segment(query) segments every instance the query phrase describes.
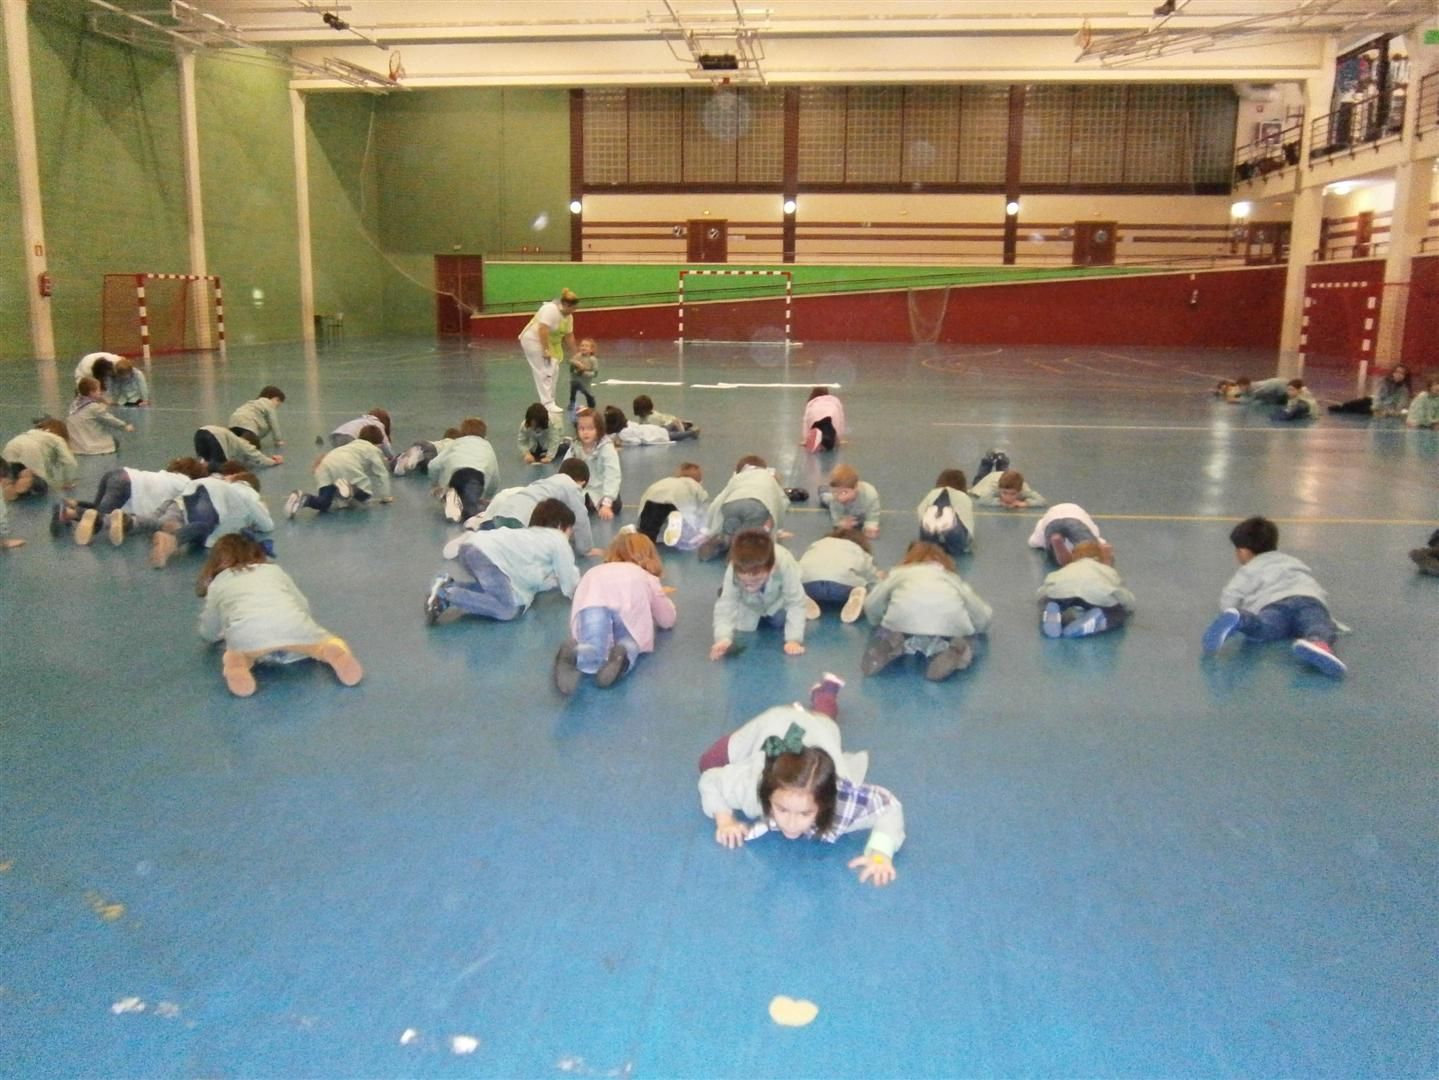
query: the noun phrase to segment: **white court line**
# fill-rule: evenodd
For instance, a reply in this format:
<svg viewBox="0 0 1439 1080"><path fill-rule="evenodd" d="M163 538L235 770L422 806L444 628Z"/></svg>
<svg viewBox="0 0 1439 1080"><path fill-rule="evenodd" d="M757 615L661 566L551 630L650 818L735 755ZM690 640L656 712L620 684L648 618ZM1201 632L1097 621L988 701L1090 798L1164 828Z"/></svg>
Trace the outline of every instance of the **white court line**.
<svg viewBox="0 0 1439 1080"><path fill-rule="evenodd" d="M689 384L688 388L703 389L770 388L809 389L818 384L813 382L795 383L741 383L720 382L711 384ZM833 389L841 389L843 385L836 383L825 383L825 385Z"/></svg>
<svg viewBox="0 0 1439 1080"><path fill-rule="evenodd" d="M1338 525L1415 527L1432 528L1439 525L1439 519L1330 518L1326 517L1270 517L1277 524L1300 525ZM1095 520L1150 522L1217 523L1236 523L1244 519L1240 513L1205 515L1127 514L1119 513L1089 512ZM975 516L989 518L1026 518L1036 520L1043 516L1043 512L994 509L975 509ZM828 507L792 506L786 513L828 513ZM880 510L880 516L898 516L914 518L913 510Z"/></svg>
<svg viewBox="0 0 1439 1080"><path fill-rule="evenodd" d="M1093 425L1071 424L1030 424L995 422L960 422L939 421L932 422L930 426L989 429L1002 428L1011 429L1123 431L1188 431L1219 432L1230 434L1255 432L1269 434L1291 433L1302 431L1322 431L1327 434L1337 433L1370 435L1376 433L1367 428L1309 427L1236 427L1216 428L1211 425L1192 426L1170 425Z"/></svg>

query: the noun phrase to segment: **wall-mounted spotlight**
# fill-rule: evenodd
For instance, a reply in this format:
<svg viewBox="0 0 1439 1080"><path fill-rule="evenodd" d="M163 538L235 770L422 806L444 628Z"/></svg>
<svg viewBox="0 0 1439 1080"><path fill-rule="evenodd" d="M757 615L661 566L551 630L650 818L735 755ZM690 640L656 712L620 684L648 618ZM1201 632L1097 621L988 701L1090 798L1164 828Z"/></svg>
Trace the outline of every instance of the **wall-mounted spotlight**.
<svg viewBox="0 0 1439 1080"><path fill-rule="evenodd" d="M782 210L785 215L792 215L796 212L797 204L794 199L785 199L782 205Z"/></svg>
<svg viewBox="0 0 1439 1080"><path fill-rule="evenodd" d="M346 31L350 28L348 23L332 12L324 12L321 16L324 23L336 31Z"/></svg>
<svg viewBox="0 0 1439 1080"><path fill-rule="evenodd" d="M1006 216L1013 217L1017 216L1020 210L1020 202L1017 200L1011 200L1006 203L1005 210Z"/></svg>
<svg viewBox="0 0 1439 1080"><path fill-rule="evenodd" d="M569 209L572 214L577 215L581 213L583 208L582 200L578 199L574 199L569 204Z"/></svg>
<svg viewBox="0 0 1439 1080"><path fill-rule="evenodd" d="M1235 219L1247 219L1252 210L1252 204L1247 201L1239 201L1232 204L1230 210L1231 217Z"/></svg>

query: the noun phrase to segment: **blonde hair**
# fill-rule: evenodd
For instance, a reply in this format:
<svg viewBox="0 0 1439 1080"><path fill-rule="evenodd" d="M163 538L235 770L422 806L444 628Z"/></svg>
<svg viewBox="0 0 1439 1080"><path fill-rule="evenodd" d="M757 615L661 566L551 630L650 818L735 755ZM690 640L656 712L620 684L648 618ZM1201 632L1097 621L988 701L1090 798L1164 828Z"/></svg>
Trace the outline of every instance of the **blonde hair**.
<svg viewBox="0 0 1439 1080"><path fill-rule="evenodd" d="M656 546L648 536L637 532L619 534L609 545L604 558L604 563L627 562L637 565L655 577L662 576L663 567Z"/></svg>
<svg viewBox="0 0 1439 1080"><path fill-rule="evenodd" d="M1073 562L1084 558L1090 558L1103 561L1103 550L1097 541L1089 540L1075 544L1070 555Z"/></svg>
<svg viewBox="0 0 1439 1080"><path fill-rule="evenodd" d="M859 475L853 467L847 464L839 464L834 467L829 476L829 483L831 487L837 487L849 489L855 488L859 482Z"/></svg>

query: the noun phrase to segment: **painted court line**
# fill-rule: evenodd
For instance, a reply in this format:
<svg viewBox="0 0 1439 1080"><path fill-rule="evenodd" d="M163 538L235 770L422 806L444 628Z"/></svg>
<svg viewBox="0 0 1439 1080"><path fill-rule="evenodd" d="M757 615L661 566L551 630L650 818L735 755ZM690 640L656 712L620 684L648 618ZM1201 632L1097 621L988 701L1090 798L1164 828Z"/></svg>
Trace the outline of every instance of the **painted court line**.
<svg viewBox="0 0 1439 1080"><path fill-rule="evenodd" d="M1305 525L1334 525L1387 526L1433 528L1439 525L1439 519L1391 519L1312 517L1269 517L1276 524ZM1135 514L1089 512L1095 520L1212 523L1237 523L1245 519L1241 514L1192 515ZM1027 511L985 510L975 509L975 517L1000 518L1039 519L1043 512ZM829 513L828 507L791 506L787 513ZM881 510L881 516L914 516L913 510Z"/></svg>
<svg viewBox="0 0 1439 1080"><path fill-rule="evenodd" d="M1185 431L1220 432L1227 435L1245 433L1284 434L1309 431L1322 431L1326 433L1369 434L1373 429L1359 427L1345 428L1326 426L1321 428L1313 425L1296 425L1285 427L1251 426L1226 427L1217 429L1212 425L1096 425L1074 424L1030 424L995 422L965 422L935 421L930 426L987 429L1089 430L1102 431Z"/></svg>

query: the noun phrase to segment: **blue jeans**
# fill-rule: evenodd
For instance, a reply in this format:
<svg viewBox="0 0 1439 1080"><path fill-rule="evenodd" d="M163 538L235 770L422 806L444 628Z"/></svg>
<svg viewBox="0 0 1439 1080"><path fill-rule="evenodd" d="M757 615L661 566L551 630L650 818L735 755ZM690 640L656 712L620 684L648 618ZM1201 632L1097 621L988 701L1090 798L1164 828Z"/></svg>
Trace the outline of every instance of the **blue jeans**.
<svg viewBox="0 0 1439 1080"><path fill-rule="evenodd" d="M827 606L842 606L847 602L853 587L838 582L820 580L803 583L803 589L807 595L822 607Z"/></svg>
<svg viewBox="0 0 1439 1080"><path fill-rule="evenodd" d="M919 539L938 545L953 558L969 553L971 543L970 533L963 523L956 521L952 528L941 531L934 531L921 527Z"/></svg>
<svg viewBox="0 0 1439 1080"><path fill-rule="evenodd" d="M452 582L442 590L443 599L466 613L504 621L511 620L521 613L522 609L516 599L509 579L488 557L474 547L464 546L458 558L473 578L473 582Z"/></svg>
<svg viewBox="0 0 1439 1080"><path fill-rule="evenodd" d="M760 500L751 498L741 498L728 501L722 507L722 517L721 534L726 541L730 541L740 531L747 528L761 528L768 532L772 526L773 520L767 507Z"/></svg>
<svg viewBox="0 0 1439 1080"><path fill-rule="evenodd" d="M1325 605L1316 598L1307 596L1291 596L1266 606L1257 613L1241 611L1238 629L1247 639L1258 641L1290 640L1298 638L1320 641L1332 646L1337 638L1337 629Z"/></svg>
<svg viewBox="0 0 1439 1080"><path fill-rule="evenodd" d="M202 546L209 536L219 525L219 516L208 492L203 488L199 488L193 493L183 497L183 523L175 534L178 546Z"/></svg>
<svg viewBox="0 0 1439 1080"><path fill-rule="evenodd" d="M589 606L578 613L576 665L582 673L592 675L603 665L613 645L618 644L623 647L628 657L630 669L634 667L641 649L614 608Z"/></svg>
<svg viewBox="0 0 1439 1080"><path fill-rule="evenodd" d="M1052 536L1059 535L1068 541L1072 546L1087 541L1094 541L1098 539L1092 531L1079 519L1071 518L1059 518L1046 525L1044 533L1045 542L1047 547Z"/></svg>

